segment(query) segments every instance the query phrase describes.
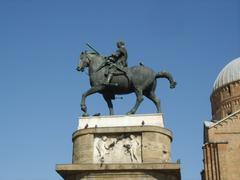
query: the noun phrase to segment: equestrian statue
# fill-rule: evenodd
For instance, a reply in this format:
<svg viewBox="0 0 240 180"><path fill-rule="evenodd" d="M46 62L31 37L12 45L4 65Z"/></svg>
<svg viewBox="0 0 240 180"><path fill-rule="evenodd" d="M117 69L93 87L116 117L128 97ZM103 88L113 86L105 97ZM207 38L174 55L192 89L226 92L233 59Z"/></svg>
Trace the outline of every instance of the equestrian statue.
<svg viewBox="0 0 240 180"><path fill-rule="evenodd" d="M89 75L91 88L82 94L81 106L81 110L84 112L82 116L88 116L86 102L86 97L92 94L96 93L100 93L103 97L107 103L109 110L109 114L112 115L114 114L112 100L114 100L116 95L120 95L132 93L135 93L136 97L136 102L134 106L127 114L135 114L140 104L143 100L143 96L145 96L151 100L155 104L157 111L157 113L161 113L160 102L155 93L158 78L167 78L170 84L170 88L175 88L176 82L170 73L165 71L157 72L157 73L142 64L132 67L128 67L127 60L128 54L123 41L119 41L117 44L117 51L109 57L102 56L91 46L87 44L93 51L87 51L81 52L79 65L77 66L77 70L83 72L85 68L88 68L88 73Z"/></svg>

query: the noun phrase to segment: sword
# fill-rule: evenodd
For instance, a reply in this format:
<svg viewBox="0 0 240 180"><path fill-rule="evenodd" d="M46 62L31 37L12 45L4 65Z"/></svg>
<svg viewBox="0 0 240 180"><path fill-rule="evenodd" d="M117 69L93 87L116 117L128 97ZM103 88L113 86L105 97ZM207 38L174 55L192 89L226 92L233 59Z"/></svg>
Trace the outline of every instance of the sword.
<svg viewBox="0 0 240 180"><path fill-rule="evenodd" d="M87 43L85 44L91 49L98 55L100 55L100 53L94 48L89 44Z"/></svg>

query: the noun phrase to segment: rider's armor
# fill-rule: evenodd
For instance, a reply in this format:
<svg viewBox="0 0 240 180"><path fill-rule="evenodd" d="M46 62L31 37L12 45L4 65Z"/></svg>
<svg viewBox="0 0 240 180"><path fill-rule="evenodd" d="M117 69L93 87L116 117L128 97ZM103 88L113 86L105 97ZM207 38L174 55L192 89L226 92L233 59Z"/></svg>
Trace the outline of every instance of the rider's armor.
<svg viewBox="0 0 240 180"><path fill-rule="evenodd" d="M107 77L106 85L109 85L113 75L127 74L126 73L124 70L124 68L128 66L127 61L128 56L126 48L124 46L124 42L120 41L116 43L118 44L117 45L118 49L115 54L113 54L107 58L110 62L110 66L109 64L108 69L106 73Z"/></svg>

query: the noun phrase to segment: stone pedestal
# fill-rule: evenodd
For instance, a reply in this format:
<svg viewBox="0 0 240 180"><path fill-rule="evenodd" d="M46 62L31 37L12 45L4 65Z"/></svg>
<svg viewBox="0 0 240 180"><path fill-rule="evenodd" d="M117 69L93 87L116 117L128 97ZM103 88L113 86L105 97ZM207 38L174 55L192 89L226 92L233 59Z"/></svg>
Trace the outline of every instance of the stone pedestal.
<svg viewBox="0 0 240 180"><path fill-rule="evenodd" d="M115 116L89 117L84 117L79 119L78 130L73 133L73 151L72 164L62 165L56 165L56 171L66 180L99 179L144 179L175 180L180 180L180 163L170 163L172 134L170 130L164 128L163 118L162 114L152 114L148 115Z"/></svg>

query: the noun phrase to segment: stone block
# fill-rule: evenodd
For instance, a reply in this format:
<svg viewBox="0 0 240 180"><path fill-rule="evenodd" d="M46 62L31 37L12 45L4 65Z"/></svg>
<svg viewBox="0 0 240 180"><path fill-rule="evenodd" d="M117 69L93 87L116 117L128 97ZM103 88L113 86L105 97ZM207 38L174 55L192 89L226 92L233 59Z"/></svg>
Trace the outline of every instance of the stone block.
<svg viewBox="0 0 240 180"><path fill-rule="evenodd" d="M80 117L79 119L78 130L87 128L106 127L121 127L142 126L143 124L147 126L153 126L164 127L164 124L162 112L157 114L145 114L139 115L141 114L129 115L124 115L104 116L98 116L84 117Z"/></svg>
<svg viewBox="0 0 240 180"><path fill-rule="evenodd" d="M150 163L153 162L170 162L170 147L172 139L172 133L167 129L159 127L149 126L136 126L134 127L95 128L82 129L77 131L73 134L73 163L137 163L146 162Z"/></svg>
<svg viewBox="0 0 240 180"><path fill-rule="evenodd" d="M148 180L181 180L180 171L180 164L176 163L144 163L140 164L105 164L101 165L97 164L74 164L56 165L56 171L66 180L103 180L107 179L112 180L143 180L141 179Z"/></svg>

